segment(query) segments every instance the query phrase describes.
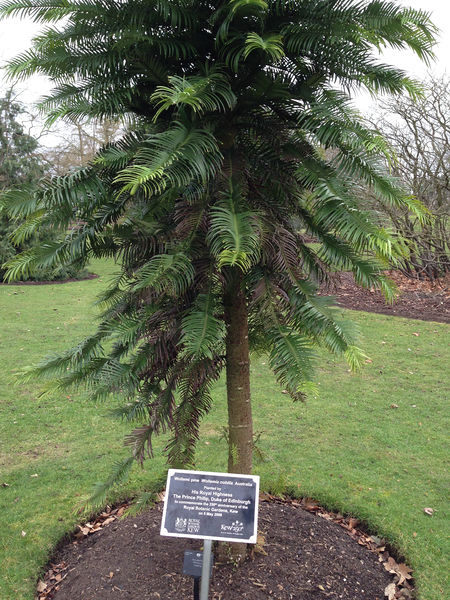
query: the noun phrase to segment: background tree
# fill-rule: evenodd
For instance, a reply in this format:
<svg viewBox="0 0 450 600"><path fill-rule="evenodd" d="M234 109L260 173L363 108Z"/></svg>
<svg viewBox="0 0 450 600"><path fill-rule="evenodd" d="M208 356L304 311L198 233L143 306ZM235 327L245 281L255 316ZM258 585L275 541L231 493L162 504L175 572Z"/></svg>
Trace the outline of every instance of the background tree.
<svg viewBox="0 0 450 600"><path fill-rule="evenodd" d="M0 191L22 183L33 184L43 175L43 164L37 152L38 142L34 137L25 133L23 126L18 120L25 110L14 98L13 90L9 90L0 101ZM17 251L9 238L15 227L15 223L5 214L0 212L0 281L4 277L5 270L1 266L5 262L13 257Z"/></svg>
<svg viewBox="0 0 450 600"><path fill-rule="evenodd" d="M192 465L200 418L211 408L210 388L226 366L228 409L229 471L248 472L252 469L252 427L249 372L250 350L268 353L270 365L281 384L296 401L316 391L312 381L313 348L318 344L346 357L353 368L360 364L362 356L350 328L339 321L325 299L315 296L315 285L331 271L351 268L358 283L392 293L381 271L396 253L396 241L374 224L373 214L362 209L355 185L362 182L393 206L409 206L419 218L422 211L382 169L382 158L389 154L385 142L351 109L346 91L363 86L374 92L417 94L417 86L400 70L378 63L372 52L385 46L411 48L423 59L430 57L434 31L425 12L400 7L394 2L334 0L141 0L117 1L7 0L2 14L26 14L48 23L65 19L36 38L33 49L9 63L10 74L25 77L39 71L52 77L57 87L42 104L50 118L119 118L132 113L137 127L120 140L102 149L87 167L49 182L32 194L13 190L3 196L9 210L29 214L29 225L17 237L28 235L34 221L54 224L65 234L60 241L26 253L9 263L10 279L29 274L36 266L85 262L90 257L112 256L118 261L120 272L100 299L104 310L99 330L76 347L33 368L31 376L58 377L53 391L72 385L87 386L95 399L106 398L113 392L126 400L116 413L139 424L127 440L136 459L142 460L153 435L170 428L172 436L167 448L171 465ZM321 242L312 249L293 222ZM64 232L74 218L84 224L77 231ZM117 478L131 466L130 459L117 467ZM334 148L333 160L327 160L325 150Z"/></svg>
<svg viewBox="0 0 450 600"><path fill-rule="evenodd" d="M65 122L62 127L51 127L52 136L59 140L52 147L46 148L45 155L49 170L54 175L64 175L76 168L87 165L94 157L99 148L111 143L124 134L124 127L121 123L106 119L101 121L93 120L71 123Z"/></svg>
<svg viewBox="0 0 450 600"><path fill-rule="evenodd" d="M25 107L15 99L13 90L9 90L0 101L0 191L16 186L20 189L23 185L28 191L36 188L40 180L48 170L48 160L39 144L38 138L25 131L25 122L30 116ZM0 282L5 277L6 269L3 265L21 252L56 239L56 233L51 224L44 224L39 227L33 227L30 235L15 242L14 234L24 219L13 211L9 216L0 206ZM84 273L74 265L53 265L46 268L38 268L32 273L28 274L23 278L37 280L54 280L80 276Z"/></svg>
<svg viewBox="0 0 450 600"><path fill-rule="evenodd" d="M409 250L406 258L399 265L403 272L410 277L426 277L433 280L446 274L450 269L450 231L449 226L450 204L450 83L447 77L430 77L424 84L425 93L421 98L416 100L403 96L380 102L381 115L376 124L395 151L396 160L391 167L395 175L403 181L406 189L417 197L430 211L432 218L424 222L403 208L388 206L381 202L382 212L388 216L396 231L406 240Z"/></svg>

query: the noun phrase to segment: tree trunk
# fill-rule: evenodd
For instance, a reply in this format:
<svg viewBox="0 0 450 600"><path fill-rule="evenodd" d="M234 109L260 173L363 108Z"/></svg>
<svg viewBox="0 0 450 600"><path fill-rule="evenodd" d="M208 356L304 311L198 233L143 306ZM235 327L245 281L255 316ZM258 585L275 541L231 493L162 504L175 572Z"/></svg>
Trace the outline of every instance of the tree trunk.
<svg viewBox="0 0 450 600"><path fill-rule="evenodd" d="M226 372L228 415L228 440L229 444L228 465L228 472L250 474L252 469L253 432L250 393L250 367L248 333L248 316L246 303L245 292L242 288L242 272L237 268L230 268L227 274L229 278L227 291L224 298L225 310L225 319L227 328L226 343ZM236 563L242 562L245 558L247 544L233 543L225 545L220 554Z"/></svg>
<svg viewBox="0 0 450 600"><path fill-rule="evenodd" d="M225 299L225 319L227 327L226 344L226 370L229 440L228 472L249 474L252 470L252 455L253 435L250 392L250 372L248 330L248 318L245 294L242 288L242 274L236 267L229 270L230 282Z"/></svg>

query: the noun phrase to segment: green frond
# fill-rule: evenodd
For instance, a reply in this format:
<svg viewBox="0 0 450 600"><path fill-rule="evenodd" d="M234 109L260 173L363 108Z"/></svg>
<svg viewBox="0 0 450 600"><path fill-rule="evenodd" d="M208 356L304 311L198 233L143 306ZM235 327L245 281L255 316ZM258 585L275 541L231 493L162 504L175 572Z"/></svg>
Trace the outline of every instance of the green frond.
<svg viewBox="0 0 450 600"><path fill-rule="evenodd" d="M106 170L109 172L114 173L126 167L133 158L136 152L139 148L145 136L140 132L127 132L121 139L100 149L92 161L92 165Z"/></svg>
<svg viewBox="0 0 450 600"><path fill-rule="evenodd" d="M122 344L134 344L139 337L145 325L145 312L143 311L138 313L123 315L119 315L114 319L102 323L99 329L109 340L118 341Z"/></svg>
<svg viewBox="0 0 450 600"><path fill-rule="evenodd" d="M194 112L201 114L206 112L221 111L225 112L228 109L232 109L236 102L236 97L232 90L227 76L219 72L211 72L204 76L183 77L175 76L169 76L169 86L158 86L151 97L151 99L158 108L153 118L155 122L161 113L173 107L189 106Z"/></svg>
<svg viewBox="0 0 450 600"><path fill-rule="evenodd" d="M348 364L352 371L359 371L363 366L368 357L361 349L356 346L348 346L348 347L345 353L345 357Z"/></svg>
<svg viewBox="0 0 450 600"><path fill-rule="evenodd" d="M205 358L213 358L224 342L225 336L225 325L222 319L217 316L217 299L211 291L206 294L200 294L197 298L194 306L182 320L182 336L180 343L183 347L183 355L196 359Z"/></svg>
<svg viewBox="0 0 450 600"><path fill-rule="evenodd" d="M269 363L277 379L287 390L293 399L297 400L301 400L310 395L314 396L317 395L317 388L312 382L313 371L312 364L314 356L310 341L300 334L284 326L279 325L275 328L270 330L268 334L270 340L271 346L269 357Z"/></svg>
<svg viewBox="0 0 450 600"><path fill-rule="evenodd" d="M404 193L400 195L382 194L378 196L381 202L389 206L405 209L417 218L418 222L422 225L429 224L432 220L432 216L428 208L416 197Z"/></svg>
<svg viewBox="0 0 450 600"><path fill-rule="evenodd" d="M358 336L355 326L350 322L337 319L335 313L330 305L330 298L317 296L306 294L296 286L290 291L289 297L291 308L289 316L289 322L297 331L310 338L315 344L324 346L329 351L337 355L345 354L348 348L353 345Z"/></svg>
<svg viewBox="0 0 450 600"><path fill-rule="evenodd" d="M90 238L93 232L87 228L81 235L74 235L68 234L64 240L44 243L40 246L32 248L14 257L6 263L7 272L6 277L8 281L12 281L22 278L26 278L36 270L53 268L66 265L77 264L85 264L87 259L90 248Z"/></svg>
<svg viewBox="0 0 450 600"><path fill-rule="evenodd" d="M176 297L185 292L192 282L194 277L194 271L190 258L182 252L178 252L174 254L163 254L155 256L135 274L136 281L133 287L134 292L146 288L150 288L156 293L165 293Z"/></svg>
<svg viewBox="0 0 450 600"><path fill-rule="evenodd" d="M32 236L38 232L40 227L44 224L45 210L42 209L34 212L32 217L30 217L24 221L14 230L10 236L11 241L16 245L20 245L27 240Z"/></svg>
<svg viewBox="0 0 450 600"><path fill-rule="evenodd" d="M148 417L149 409L149 399L140 397L135 400L130 401L125 404L110 410L109 414L114 417L131 422L143 422Z"/></svg>
<svg viewBox="0 0 450 600"><path fill-rule="evenodd" d="M373 287L380 290L386 301L392 304L396 298L398 290L394 282L382 273L377 272L375 278L372 273L367 276L367 273L360 267L356 266L353 271L354 277L357 284L368 288Z"/></svg>
<svg viewBox="0 0 450 600"><path fill-rule="evenodd" d="M133 502L126 511L124 516L136 516L140 514L145 510L154 506L159 500L158 495L154 490L150 492L143 492L139 493L137 497L133 501Z"/></svg>
<svg viewBox="0 0 450 600"><path fill-rule="evenodd" d="M122 271L115 275L110 281L108 287L101 291L94 305L105 311L112 308L123 302L128 293L125 289L128 282L128 276Z"/></svg>
<svg viewBox="0 0 450 600"><path fill-rule="evenodd" d="M0 2L0 14L7 16L20 17L29 17L35 22L51 22L60 20L73 10L73 6L64 0L36 0L22 0L18 2L11 0Z"/></svg>
<svg viewBox="0 0 450 600"><path fill-rule="evenodd" d="M210 229L208 235L208 239L213 255L217 257L219 269L225 266L238 266L241 270L246 271L258 259L260 251L260 237L258 216L256 212L241 209L239 205L242 199L242 193L238 185L229 179L229 191L222 194L222 201L210 210Z"/></svg>
<svg viewBox="0 0 450 600"><path fill-rule="evenodd" d="M16 217L27 218L43 208L38 197L35 193L35 187L24 184L17 188L12 188L0 191L0 206L3 212L12 218L18 218Z"/></svg>
<svg viewBox="0 0 450 600"><path fill-rule="evenodd" d="M182 188L198 180L205 182L213 177L219 168L223 159L214 136L206 129L198 129L181 122L176 122L164 132L149 137L136 154L132 164L119 172L114 181L125 184L122 189L122 193L136 194L140 190L147 196L158 195L168 188Z"/></svg>
<svg viewBox="0 0 450 600"><path fill-rule="evenodd" d="M47 382L41 391L41 395L48 395L65 390L70 389L71 385L81 384L84 377L89 375L88 364L102 359L103 355L102 335L98 333L83 340L79 344L59 355L52 355L47 357L38 363L24 368L18 374L18 381L23 382L42 381ZM75 371L75 375L71 374Z"/></svg>
<svg viewBox="0 0 450 600"><path fill-rule="evenodd" d="M16 255L2 266L8 269L4 278L6 282L10 282L18 280L21 278L27 278L36 269L38 262L38 249L34 247L20 254Z"/></svg>
<svg viewBox="0 0 450 600"><path fill-rule="evenodd" d="M125 481L128 477L134 463L134 457L128 457L124 460L115 462L108 478L105 482L97 482L88 501L88 505L97 508L105 505L107 500L108 492L116 485Z"/></svg>
<svg viewBox="0 0 450 600"><path fill-rule="evenodd" d="M231 25L236 20L240 18L244 19L254 17L262 19L267 12L268 8L268 3L264 0L227 0L212 17L212 22L219 24L217 31L217 40L219 44L227 39Z"/></svg>
<svg viewBox="0 0 450 600"><path fill-rule="evenodd" d="M243 53L244 58L247 59L250 54L255 51L263 51L271 60L275 62L282 58L284 55L282 36L269 34L262 37L254 32L248 34L245 43L245 47Z"/></svg>

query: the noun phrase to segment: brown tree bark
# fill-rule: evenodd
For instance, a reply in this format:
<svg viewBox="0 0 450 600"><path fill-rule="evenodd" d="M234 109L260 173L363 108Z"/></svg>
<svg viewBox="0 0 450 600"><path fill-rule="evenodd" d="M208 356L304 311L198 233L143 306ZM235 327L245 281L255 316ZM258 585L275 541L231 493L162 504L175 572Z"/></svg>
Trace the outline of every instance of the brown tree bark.
<svg viewBox="0 0 450 600"><path fill-rule="evenodd" d="M229 285L225 298L225 319L227 328L226 343L226 374L228 413L229 441L228 472L249 474L252 470L252 456L253 432L250 393L250 367L248 333L248 317L245 294L242 288L242 272L237 268L231 268L228 273L230 277Z"/></svg>
<svg viewBox="0 0 450 600"><path fill-rule="evenodd" d="M228 471L232 473L252 473L253 431L250 392L250 366L248 332L248 315L245 294L242 284L242 272L237 268L229 268L227 275L229 285L224 298L225 310L225 319L227 328L226 341L226 373L228 416ZM227 558L233 562L240 563L245 559L247 544L233 543L222 546L220 553L222 558Z"/></svg>

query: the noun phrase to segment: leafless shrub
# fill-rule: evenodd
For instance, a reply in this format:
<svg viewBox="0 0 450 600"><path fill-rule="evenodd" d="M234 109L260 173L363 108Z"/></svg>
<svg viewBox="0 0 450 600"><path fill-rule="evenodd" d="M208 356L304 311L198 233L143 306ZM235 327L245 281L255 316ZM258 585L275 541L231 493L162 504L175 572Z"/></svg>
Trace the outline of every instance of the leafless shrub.
<svg viewBox="0 0 450 600"><path fill-rule="evenodd" d="M407 189L427 207L432 216L428 223L422 224L407 211L395 209L384 204L381 207L399 234L408 241L409 255L402 265L403 272L410 277L428 278L433 280L443 275L450 270L450 237L449 226L450 192L450 80L444 77L440 78L431 76L424 84L424 97L416 102L405 96L380 103L380 115L376 125L390 142L396 153L398 161L392 167L394 172L404 183Z"/></svg>

